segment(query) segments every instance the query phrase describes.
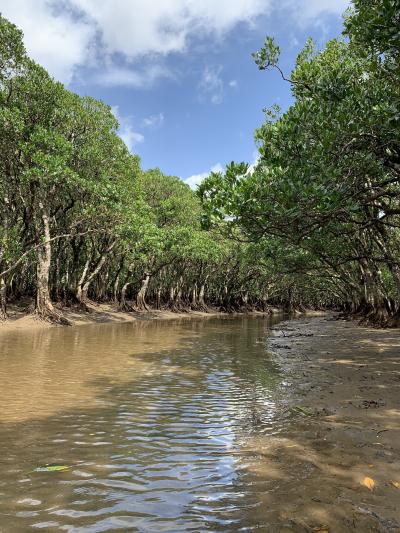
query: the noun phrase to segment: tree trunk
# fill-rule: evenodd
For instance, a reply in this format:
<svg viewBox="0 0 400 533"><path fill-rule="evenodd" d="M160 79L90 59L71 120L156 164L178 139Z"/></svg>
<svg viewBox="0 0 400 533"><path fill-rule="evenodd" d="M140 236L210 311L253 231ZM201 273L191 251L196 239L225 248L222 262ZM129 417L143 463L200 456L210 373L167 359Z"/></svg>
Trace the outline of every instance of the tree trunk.
<svg viewBox="0 0 400 533"><path fill-rule="evenodd" d="M245 292L242 297L243 304L246 310L248 309L248 303L249 299L248 292Z"/></svg>
<svg viewBox="0 0 400 533"><path fill-rule="evenodd" d="M126 258L122 257L117 271L115 277L113 285L113 299L114 303L118 303L118 292L121 272L123 268L125 259Z"/></svg>
<svg viewBox="0 0 400 533"><path fill-rule="evenodd" d="M121 311L128 312L133 311L133 308L127 302L126 297L126 293L128 288L131 284L131 282L126 282L123 286L121 290L120 300L119 305L119 310Z"/></svg>
<svg viewBox="0 0 400 533"><path fill-rule="evenodd" d="M7 288L6 283L3 276L1 276L0 279L0 321L3 321L7 319L7 304L6 300L7 294Z"/></svg>
<svg viewBox="0 0 400 533"><path fill-rule="evenodd" d="M175 288L174 295L175 295L173 305L173 310L178 311L183 311L182 298L183 278L184 277L180 276Z"/></svg>
<svg viewBox="0 0 400 533"><path fill-rule="evenodd" d="M137 295L136 300L136 308L139 310L148 310L148 307L146 303L146 295L148 287L150 281L150 277L151 277L149 273L145 273L144 277L142 280L141 287Z"/></svg>
<svg viewBox="0 0 400 533"><path fill-rule="evenodd" d="M207 275L202 283L201 283L198 296L198 300L199 308L206 310L207 308L207 306L205 302L205 291L206 283L208 279L209 276Z"/></svg>
<svg viewBox="0 0 400 533"><path fill-rule="evenodd" d="M76 297L77 301L82 303L83 299L83 293L82 295L83 288L83 284L87 274L90 264L90 259L91 261L90 255L85 264L81 277L78 282L75 295L76 295Z"/></svg>
<svg viewBox="0 0 400 533"><path fill-rule="evenodd" d="M94 269L89 276L87 276L88 268L89 270L90 259L86 262L84 270L82 275L79 281L76 293L76 297L78 301L86 306L86 303L88 299L88 291L91 283L95 277L100 271L104 265L106 261L108 255L113 249L117 242L115 239L107 248L101 256L98 261Z"/></svg>
<svg viewBox="0 0 400 533"><path fill-rule="evenodd" d="M158 310L161 309L161 293L162 291L160 286L157 290L156 295L156 307Z"/></svg>
<svg viewBox="0 0 400 533"><path fill-rule="evenodd" d="M175 287L173 286L170 287L169 296L169 307L172 309L174 305L175 299Z"/></svg>
<svg viewBox="0 0 400 533"><path fill-rule="evenodd" d="M113 287L113 300L116 304L118 302L118 298L119 280L119 274L117 274L117 275L114 282Z"/></svg>
<svg viewBox="0 0 400 533"><path fill-rule="evenodd" d="M197 283L195 283L192 289L191 301L191 305L193 309L196 309L198 306L197 287Z"/></svg>
<svg viewBox="0 0 400 533"><path fill-rule="evenodd" d="M38 249L38 255L36 273L36 297L35 312L40 318L65 324L71 324L61 314L57 312L53 306L50 295L49 284L49 278L51 262L51 256L50 227L48 215L44 208L42 203L38 203L41 214L41 219L43 227L43 234L38 237L43 239L43 243Z"/></svg>
<svg viewBox="0 0 400 533"><path fill-rule="evenodd" d="M200 307L206 307L205 302L205 283L201 284L198 297L198 300Z"/></svg>
<svg viewBox="0 0 400 533"><path fill-rule="evenodd" d="M8 212L9 205L9 201L7 195L5 195L3 200L4 206L3 205L2 228L2 238L0 242L0 269L2 270L6 266L4 259L5 249L7 244L9 223ZM0 276L0 321L3 321L7 319L7 286L5 281L4 276Z"/></svg>

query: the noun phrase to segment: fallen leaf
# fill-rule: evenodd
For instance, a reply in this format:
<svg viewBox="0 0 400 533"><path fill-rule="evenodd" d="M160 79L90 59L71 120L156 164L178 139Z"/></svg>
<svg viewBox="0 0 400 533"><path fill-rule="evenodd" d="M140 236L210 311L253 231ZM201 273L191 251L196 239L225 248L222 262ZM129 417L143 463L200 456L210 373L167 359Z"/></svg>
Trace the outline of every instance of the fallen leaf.
<svg viewBox="0 0 400 533"><path fill-rule="evenodd" d="M305 416L311 416L313 415L313 411L309 408L308 407L294 406L291 411L295 411L300 413L304 415Z"/></svg>
<svg viewBox="0 0 400 533"><path fill-rule="evenodd" d="M372 478L368 477L365 477L362 482L362 486L363 485L369 489L371 491L373 491L375 487L375 482Z"/></svg>
<svg viewBox="0 0 400 533"><path fill-rule="evenodd" d="M329 529L325 526L319 526L321 527L316 527L312 529L313 532L318 533L329 533Z"/></svg>
<svg viewBox="0 0 400 533"><path fill-rule="evenodd" d="M69 466L65 465L44 465L46 466L41 466L34 469L33 471L36 472L51 472L64 471L69 469Z"/></svg>
<svg viewBox="0 0 400 533"><path fill-rule="evenodd" d="M400 489L400 483L396 481L391 480L390 483L392 486L398 489Z"/></svg>

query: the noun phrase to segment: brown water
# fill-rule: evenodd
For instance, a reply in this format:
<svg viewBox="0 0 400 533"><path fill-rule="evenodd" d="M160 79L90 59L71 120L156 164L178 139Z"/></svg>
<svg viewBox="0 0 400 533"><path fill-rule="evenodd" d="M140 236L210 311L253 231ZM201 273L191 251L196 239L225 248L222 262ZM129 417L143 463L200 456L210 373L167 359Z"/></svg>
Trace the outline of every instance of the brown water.
<svg viewBox="0 0 400 533"><path fill-rule="evenodd" d="M245 448L249 440L279 432L280 426L276 403L285 385L264 346L272 322L266 318L207 319L59 328L28 333L0 334L0 532L49 531L90 532L113 531L168 532L191 531L254 531L259 525L251 510L259 507L264 486L262 476L255 482L251 466L261 459ZM70 465L66 472L34 472L35 468L48 464Z"/></svg>

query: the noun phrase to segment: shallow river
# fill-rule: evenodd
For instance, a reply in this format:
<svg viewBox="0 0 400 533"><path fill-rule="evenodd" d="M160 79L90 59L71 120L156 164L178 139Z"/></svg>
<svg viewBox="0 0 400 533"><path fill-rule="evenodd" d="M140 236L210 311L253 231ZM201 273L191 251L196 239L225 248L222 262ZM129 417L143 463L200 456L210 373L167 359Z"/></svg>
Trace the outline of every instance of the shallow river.
<svg viewBox="0 0 400 533"><path fill-rule="evenodd" d="M51 531L86 532L117 531L163 532L196 531L252 531L260 527L252 510L260 506L260 494L266 489L262 475L255 476L252 465L261 459L245 447L250 440L278 433L281 429L276 404L284 388L283 378L269 358L265 345L272 322L266 318L210 318L52 329L27 333L0 334L0 532ZM56 464L70 466L66 471L34 471L39 467Z"/></svg>

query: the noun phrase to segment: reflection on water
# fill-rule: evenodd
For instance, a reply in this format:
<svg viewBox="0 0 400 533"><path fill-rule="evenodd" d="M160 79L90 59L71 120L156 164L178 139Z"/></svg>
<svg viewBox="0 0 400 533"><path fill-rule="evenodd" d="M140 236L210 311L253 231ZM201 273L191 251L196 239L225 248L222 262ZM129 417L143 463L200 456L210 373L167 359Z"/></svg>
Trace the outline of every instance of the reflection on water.
<svg viewBox="0 0 400 533"><path fill-rule="evenodd" d="M280 379L265 350L265 339L271 322L265 318L214 319L93 326L0 336L0 531L20 532L37 530L79 532L123 531L160 532L197 531L240 531L246 509L246 532L258 526L248 523L248 508L258 503L256 490L246 478L248 464L253 458L242 448L248 438L276 431L274 400L278 394ZM71 465L67 472L31 472L36 467L47 463Z"/></svg>

